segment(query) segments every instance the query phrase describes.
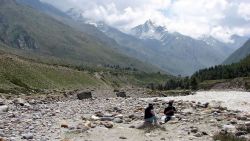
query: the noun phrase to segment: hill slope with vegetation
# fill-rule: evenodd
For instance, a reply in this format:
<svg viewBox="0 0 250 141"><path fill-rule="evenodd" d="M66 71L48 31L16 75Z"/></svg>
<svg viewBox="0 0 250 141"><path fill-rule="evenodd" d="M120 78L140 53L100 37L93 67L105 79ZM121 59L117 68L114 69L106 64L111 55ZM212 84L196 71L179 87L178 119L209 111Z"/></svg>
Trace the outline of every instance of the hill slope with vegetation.
<svg viewBox="0 0 250 141"><path fill-rule="evenodd" d="M246 57L250 54L250 40L248 40L242 47L237 50L231 55L228 57L224 63L225 64L229 64L238 62Z"/></svg>
<svg viewBox="0 0 250 141"><path fill-rule="evenodd" d="M22 5L17 3L13 0L2 0L0 3L0 43L3 44L0 49L7 52L11 52L24 57L28 57L34 59L40 58L39 59L45 62L50 62L63 64L88 65L95 65L93 66L110 64L113 65L119 65L123 67L127 67L136 68L147 71L152 71L157 70L153 66L145 64L137 60L126 56L120 53L119 52L116 47L109 46L108 44L99 40L99 39L84 32L79 31L65 24L64 24L49 16L30 7Z"/></svg>
<svg viewBox="0 0 250 141"><path fill-rule="evenodd" d="M0 93L16 93L14 94L26 93L34 91L37 92L45 90L51 90L55 89L60 90L72 90L76 89L97 88L119 88L129 86L140 86L142 87L149 83L163 82L171 77L171 76L158 73L147 73L136 70L131 70L130 68L110 67L96 67L98 68L88 67L62 66L58 65L50 65L42 63L37 62L1 52L0 53Z"/></svg>
<svg viewBox="0 0 250 141"><path fill-rule="evenodd" d="M208 80L225 79L231 79L239 77L250 77L250 56L247 57L239 62L240 63L234 63L230 65L221 65L201 70L197 72L193 75L195 77L201 81Z"/></svg>
<svg viewBox="0 0 250 141"><path fill-rule="evenodd" d="M201 70L195 73L192 77L193 78L195 78L200 84L201 88L208 89L215 86L215 85L219 84L221 84L217 86L223 88L225 87L230 89L231 88L238 87L249 90L250 88L250 55L244 59L237 63L234 63L230 65L221 65Z"/></svg>

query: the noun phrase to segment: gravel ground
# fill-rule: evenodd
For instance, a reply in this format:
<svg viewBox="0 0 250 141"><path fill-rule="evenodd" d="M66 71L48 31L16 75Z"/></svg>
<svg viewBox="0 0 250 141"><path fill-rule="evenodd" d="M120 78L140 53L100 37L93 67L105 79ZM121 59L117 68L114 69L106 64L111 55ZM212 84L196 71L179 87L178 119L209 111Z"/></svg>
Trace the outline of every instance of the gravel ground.
<svg viewBox="0 0 250 141"><path fill-rule="evenodd" d="M198 92L197 94L188 96L161 98L101 98L81 100L77 100L73 94L67 98L53 100L43 99L44 100L19 98L14 100L0 99L0 141L21 141L25 140L34 141L117 141L121 140L132 141L158 141L162 140L175 141L185 141L189 140L200 141L213 141L212 136L218 132L225 131L241 136L249 138L250 120L250 114L248 113L249 99L249 93L241 92ZM155 110L159 118L169 99L174 99L176 107L178 111L175 119L163 125L138 129L143 123L143 117L144 109L150 101L155 104Z"/></svg>

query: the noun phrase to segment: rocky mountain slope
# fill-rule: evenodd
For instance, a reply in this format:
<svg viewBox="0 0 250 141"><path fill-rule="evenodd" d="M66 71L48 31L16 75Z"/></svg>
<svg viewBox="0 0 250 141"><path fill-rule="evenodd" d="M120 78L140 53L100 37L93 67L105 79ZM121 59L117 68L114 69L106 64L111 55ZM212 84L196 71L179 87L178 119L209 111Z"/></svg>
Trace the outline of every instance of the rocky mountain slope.
<svg viewBox="0 0 250 141"><path fill-rule="evenodd" d="M135 56L139 59L154 64L160 68L166 70L171 73L177 75L179 74L184 75L190 75L195 71L208 66L211 66L222 63L222 61L233 51L223 46L212 46L205 42L201 40L197 40L187 36L182 35L178 33L169 33L165 27L158 26L151 22L152 21L148 21L144 24L136 27L130 32L133 36L124 33L103 23L98 23L94 26L96 26L107 35L112 38L118 43L122 46L121 50L131 56Z"/></svg>
<svg viewBox="0 0 250 141"><path fill-rule="evenodd" d="M117 46L111 46L106 42L104 42L97 37L76 29L71 26L64 23L55 18L37 10L32 7L18 3L13 0L9 1L1 1L0 17L0 41L3 46L1 46L1 50L8 52L35 59L44 60L42 61L64 64L87 65L93 65L93 66L110 64L111 65L119 65L125 67L137 68L143 70L148 71L152 71L156 69L153 66L145 64L144 63L130 57L128 57L117 50Z"/></svg>
<svg viewBox="0 0 250 141"><path fill-rule="evenodd" d="M229 64L238 62L246 57L250 54L250 40L248 40L242 47L238 49L232 54L224 61L224 64Z"/></svg>
<svg viewBox="0 0 250 141"><path fill-rule="evenodd" d="M82 15L83 11L73 8L71 8L66 12L64 16L57 16L58 19L64 23L67 24L76 29L89 34L97 38L108 46L116 48L120 52L129 56L148 63L153 65L172 74L177 75L190 75L194 72L202 68L208 67L222 63L225 58L235 50L237 44L241 44L240 36L235 44L226 44L219 41L211 37L205 37L201 39L197 40L177 33L169 33L165 27L155 25L152 21L148 20L145 24L135 27L131 33L134 36L124 33L101 22L96 23L90 22ZM72 18L71 20L68 18L62 18L66 15ZM28 0L18 0L21 1L26 1L26 5ZM54 16L55 14L49 14ZM168 61L161 61L166 60Z"/></svg>

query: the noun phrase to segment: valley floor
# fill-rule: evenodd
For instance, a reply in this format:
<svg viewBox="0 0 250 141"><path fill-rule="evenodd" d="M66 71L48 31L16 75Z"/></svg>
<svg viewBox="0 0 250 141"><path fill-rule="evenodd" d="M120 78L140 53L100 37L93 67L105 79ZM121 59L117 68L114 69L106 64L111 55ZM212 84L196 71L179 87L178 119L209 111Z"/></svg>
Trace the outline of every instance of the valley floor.
<svg viewBox="0 0 250 141"><path fill-rule="evenodd" d="M0 138L10 141L28 140L33 141L117 141L121 140L132 141L155 141L159 140L178 141L185 141L189 140L200 141L213 141L212 136L223 129L234 134L240 134L249 138L250 118L250 93L246 92L220 91L221 92L210 91L198 92L194 95L176 97L160 98L138 98L134 97L126 98L98 98L91 100L77 100L74 95L70 95L66 98L55 98L51 100L48 98L42 98L38 99L28 98L9 100L4 98L0 99ZM141 129L135 128L143 123L143 112L149 101L155 104L156 112L160 118L166 102L171 99L174 99L177 110L176 118L168 123L163 125L159 128L153 127ZM243 126L249 129L245 131L238 126ZM207 107L205 102L210 102Z"/></svg>

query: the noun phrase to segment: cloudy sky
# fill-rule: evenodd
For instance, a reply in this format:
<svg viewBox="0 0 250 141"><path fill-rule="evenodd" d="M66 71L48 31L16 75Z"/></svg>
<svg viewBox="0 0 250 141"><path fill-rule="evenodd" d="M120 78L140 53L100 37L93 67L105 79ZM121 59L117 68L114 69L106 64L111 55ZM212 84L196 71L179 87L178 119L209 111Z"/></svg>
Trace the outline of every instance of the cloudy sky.
<svg viewBox="0 0 250 141"><path fill-rule="evenodd" d="M169 31L173 32L177 31L177 32L197 38L203 35L211 35L224 42L231 42L230 36L234 34L245 36L250 36L250 0L40 0L52 4L65 11L71 8L76 8L82 10L85 17L96 21L104 21L110 25L118 28L121 30L126 31L135 26L143 23L147 20L150 19L157 24L166 26Z"/></svg>

